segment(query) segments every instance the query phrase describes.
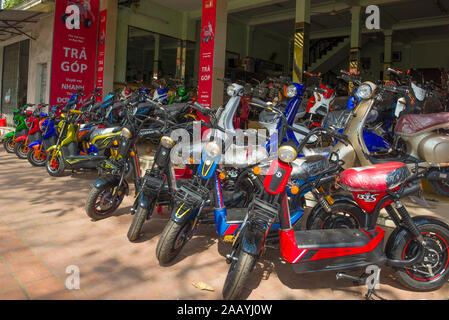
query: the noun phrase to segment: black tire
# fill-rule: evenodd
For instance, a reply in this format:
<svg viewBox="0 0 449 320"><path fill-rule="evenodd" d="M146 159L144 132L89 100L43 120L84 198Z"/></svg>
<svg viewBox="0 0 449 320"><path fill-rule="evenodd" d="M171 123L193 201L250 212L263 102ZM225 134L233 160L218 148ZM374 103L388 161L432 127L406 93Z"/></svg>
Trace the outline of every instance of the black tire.
<svg viewBox="0 0 449 320"><path fill-rule="evenodd" d="M176 258L179 253L186 243L187 243L192 223L190 219L182 224L180 224L172 220L169 220L164 229L159 239L156 250L156 255L158 260L161 265L164 265L169 263Z"/></svg>
<svg viewBox="0 0 449 320"><path fill-rule="evenodd" d="M42 156L43 159L36 159L35 154L35 150L33 149L29 149L27 154L27 158L30 163L34 166L38 167L42 167L45 166L46 162L46 157Z"/></svg>
<svg viewBox="0 0 449 320"><path fill-rule="evenodd" d="M436 193L442 196L449 197L449 182L445 182L444 180L428 180L432 187ZM449 174L449 171L447 170L442 169L438 171L440 171L445 172L443 173Z"/></svg>
<svg viewBox="0 0 449 320"><path fill-rule="evenodd" d="M247 253L241 250L238 255L238 259L233 261L230 266L223 288L222 293L224 300L233 300L238 299L240 295L245 283L251 272L256 262L256 257Z"/></svg>
<svg viewBox="0 0 449 320"><path fill-rule="evenodd" d="M349 229L357 229L363 227L363 211L357 206L350 202L337 202L331 206L332 211L328 214L320 205L319 209L312 210L307 219L306 226L307 230L334 229L340 229L344 228Z"/></svg>
<svg viewBox="0 0 449 320"><path fill-rule="evenodd" d="M11 135L10 137L4 138L3 143L4 149L5 149L7 153L14 153L14 147L13 138Z"/></svg>
<svg viewBox="0 0 449 320"><path fill-rule="evenodd" d="M423 272L429 272L428 269L421 264L415 265L416 271L411 268L405 268L395 269L395 274L402 285L409 289L416 291L432 291L437 289L445 284L449 276L449 253L448 249L449 239L449 230L441 225L430 223L417 226L424 237L426 243L425 250L425 255L428 259L432 269L433 275L423 276ZM409 259L413 257L416 251L417 245L411 238L408 233L400 239L395 241L395 245L388 254L389 258L397 260ZM421 272L417 272L418 268L421 268Z"/></svg>
<svg viewBox="0 0 449 320"><path fill-rule="evenodd" d="M142 228L146 219L148 213L148 209L138 206L138 207L134 216L128 232L127 235L129 241L133 242L139 239Z"/></svg>
<svg viewBox="0 0 449 320"><path fill-rule="evenodd" d="M111 204L110 201L110 197L112 197L114 186L104 186L100 188L92 187L87 197L85 205L85 210L87 215L92 219L96 221L111 217L120 205L124 198L124 193L118 197L115 203ZM98 210L97 205L101 206Z"/></svg>
<svg viewBox="0 0 449 320"><path fill-rule="evenodd" d="M14 147L14 153L21 159L27 159L27 152L25 152L23 151L25 146L24 143L24 141L19 141L21 142L16 142L15 146Z"/></svg>
<svg viewBox="0 0 449 320"><path fill-rule="evenodd" d="M51 155L47 153L47 157L45 162L45 166L47 171L50 176L55 177L60 177L64 174L65 168L65 162L62 157L58 156L54 159L55 162L57 166L55 168L51 162Z"/></svg>

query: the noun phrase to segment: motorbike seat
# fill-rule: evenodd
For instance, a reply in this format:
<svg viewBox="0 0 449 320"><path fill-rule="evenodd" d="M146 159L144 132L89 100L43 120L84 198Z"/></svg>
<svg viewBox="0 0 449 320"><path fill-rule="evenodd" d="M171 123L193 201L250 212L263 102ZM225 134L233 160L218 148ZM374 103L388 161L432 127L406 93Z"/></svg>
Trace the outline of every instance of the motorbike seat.
<svg viewBox="0 0 449 320"><path fill-rule="evenodd" d="M279 117L279 115L278 115L273 112L266 110L262 110L259 116L259 122L264 123L272 123L277 121Z"/></svg>
<svg viewBox="0 0 449 320"><path fill-rule="evenodd" d="M387 162L389 163L377 164L369 166L348 169L341 173L338 180L340 185L345 189L349 191L364 191L383 192L394 189L406 181L411 175L407 165L399 162Z"/></svg>
<svg viewBox="0 0 449 320"><path fill-rule="evenodd" d="M165 106L164 107L165 110L168 114L169 116L174 117L175 117L186 109L187 105L188 104L182 103L173 103L173 104ZM155 110L155 114L163 117L164 111L160 110Z"/></svg>
<svg viewBox="0 0 449 320"><path fill-rule="evenodd" d="M395 129L395 133L399 135L414 135L422 132L431 131L435 130L439 128L449 127L449 112L442 112L444 113L424 114L409 114L402 116L399 120Z"/></svg>
<svg viewBox="0 0 449 320"><path fill-rule="evenodd" d="M247 145L249 146L240 146L233 143L226 151L223 158L223 165L230 166L238 168L245 168L256 164L264 160L268 159L269 155L265 147L259 145L257 146Z"/></svg>
<svg viewBox="0 0 449 320"><path fill-rule="evenodd" d="M305 180L309 178L317 176L329 168L328 158L324 156L320 155L312 155L304 157L300 158L297 158L292 164L293 169L291 175L291 179Z"/></svg>

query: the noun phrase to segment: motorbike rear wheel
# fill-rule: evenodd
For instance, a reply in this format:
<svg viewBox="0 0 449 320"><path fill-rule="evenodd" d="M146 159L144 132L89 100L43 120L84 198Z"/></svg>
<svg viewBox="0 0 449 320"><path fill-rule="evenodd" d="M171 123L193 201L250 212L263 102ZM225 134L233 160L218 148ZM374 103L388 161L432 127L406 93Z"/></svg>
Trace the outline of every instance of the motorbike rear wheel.
<svg viewBox="0 0 449 320"><path fill-rule="evenodd" d="M3 145L7 153L14 153L14 146L13 137L8 137L3 140Z"/></svg>
<svg viewBox="0 0 449 320"><path fill-rule="evenodd" d="M449 277L449 252L448 248L449 240L449 230L441 225L432 223L428 223L417 226L424 238L425 243L424 250L424 261L411 267L405 268L395 269L395 274L401 284L410 289L416 291L432 291L437 289L444 285ZM417 242L412 240L409 234L405 234L407 235L396 241L388 256L396 260L404 260L412 258L416 253L418 246Z"/></svg>
<svg viewBox="0 0 449 320"><path fill-rule="evenodd" d="M29 149L27 156L28 161L34 166L40 167L45 166L46 162L46 156L44 151L42 152L41 153L40 159L36 159L35 150L33 149Z"/></svg>
<svg viewBox="0 0 449 320"><path fill-rule="evenodd" d="M116 199L113 204L112 201L114 186L104 186L100 188L93 187L90 191L86 200L85 209L87 215L95 221L104 219L110 217L117 209L120 205L124 198L125 193L124 192Z"/></svg>
<svg viewBox="0 0 449 320"><path fill-rule="evenodd" d="M156 255L158 260L161 265L167 264L174 260L188 240L192 226L192 222L190 219L182 224L180 224L172 220L169 220L164 229L159 239L156 250Z"/></svg>
<svg viewBox="0 0 449 320"><path fill-rule="evenodd" d="M338 202L331 206L332 211L328 213L321 207L317 210L312 210L307 219L306 226L307 230L334 229L358 229L362 227L363 220L363 213L361 209L357 206L349 202L344 202L338 203Z"/></svg>
<svg viewBox="0 0 449 320"><path fill-rule="evenodd" d="M27 155L28 149L25 145L23 141L19 141L21 142L17 142L14 147L14 153L21 159L27 159Z"/></svg>
<svg viewBox="0 0 449 320"><path fill-rule="evenodd" d="M444 181L446 180L439 179L441 180L429 180L429 182L436 193L442 196L449 197L449 182ZM443 167L443 169L440 169L440 171L445 172L443 173L449 174L449 172L446 168L446 171Z"/></svg>
<svg viewBox="0 0 449 320"><path fill-rule="evenodd" d="M251 272L254 267L257 260L255 256L249 254L241 250L240 251L237 256L237 259L232 262L229 269L223 288L222 293L224 300L233 300L238 299L240 295L245 283Z"/></svg>

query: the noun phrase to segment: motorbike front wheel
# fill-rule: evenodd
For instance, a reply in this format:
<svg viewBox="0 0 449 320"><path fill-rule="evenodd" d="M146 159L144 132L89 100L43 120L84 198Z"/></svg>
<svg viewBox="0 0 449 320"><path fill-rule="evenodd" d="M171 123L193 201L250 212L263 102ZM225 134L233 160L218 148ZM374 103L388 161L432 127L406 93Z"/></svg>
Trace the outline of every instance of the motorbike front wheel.
<svg viewBox="0 0 449 320"><path fill-rule="evenodd" d="M3 140L3 145L7 153L14 153L14 146L13 137L8 137Z"/></svg>
<svg viewBox="0 0 449 320"><path fill-rule="evenodd" d="M99 188L93 187L90 191L87 198L85 206L85 210L87 215L95 221L107 218L111 216L116 210L120 205L124 198L124 191L117 191L122 193L118 195L115 201L114 200L113 192L115 187L113 186L104 186Z"/></svg>
<svg viewBox="0 0 449 320"><path fill-rule="evenodd" d="M245 252L240 250L235 260L233 260L231 264L223 287L222 293L224 300L233 300L238 299L240 295L246 281L255 265L256 261L256 257Z"/></svg>
<svg viewBox="0 0 449 320"><path fill-rule="evenodd" d="M133 242L139 239L141 231L145 221L148 214L148 210L149 209L138 206L138 207L134 216L128 232L127 235L129 241Z"/></svg>
<svg viewBox="0 0 449 320"><path fill-rule="evenodd" d="M170 263L174 259L175 259L183 247L189 239L192 226L192 222L190 219L183 223L180 224L172 220L169 220L162 233L159 239L156 250L156 255L159 262L162 265Z"/></svg>
<svg viewBox="0 0 449 320"><path fill-rule="evenodd" d="M44 152L41 152L39 157L37 160L36 156L35 151L34 149L30 149L27 154L27 158L30 163L34 166L40 167L45 166L46 162L46 157Z"/></svg>
<svg viewBox="0 0 449 320"><path fill-rule="evenodd" d="M15 154L21 159L27 159L27 155L28 149L25 145L23 141L22 141L15 143L14 150Z"/></svg>
<svg viewBox="0 0 449 320"><path fill-rule="evenodd" d="M65 170L65 163L63 158L59 156L55 157L51 162L51 155L47 155L47 157L45 163L46 169L49 175L55 177L61 177L63 174Z"/></svg>

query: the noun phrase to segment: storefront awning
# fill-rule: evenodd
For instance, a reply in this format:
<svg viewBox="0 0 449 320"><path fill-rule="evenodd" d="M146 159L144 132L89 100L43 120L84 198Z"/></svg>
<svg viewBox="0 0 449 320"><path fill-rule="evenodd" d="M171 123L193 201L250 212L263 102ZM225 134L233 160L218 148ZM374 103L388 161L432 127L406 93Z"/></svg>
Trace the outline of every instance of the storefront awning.
<svg viewBox="0 0 449 320"><path fill-rule="evenodd" d="M0 10L0 41L3 41L7 39L12 35L24 35L31 39L36 40L24 30L28 24L37 23L38 21L37 17L43 14L43 12L17 10Z"/></svg>

